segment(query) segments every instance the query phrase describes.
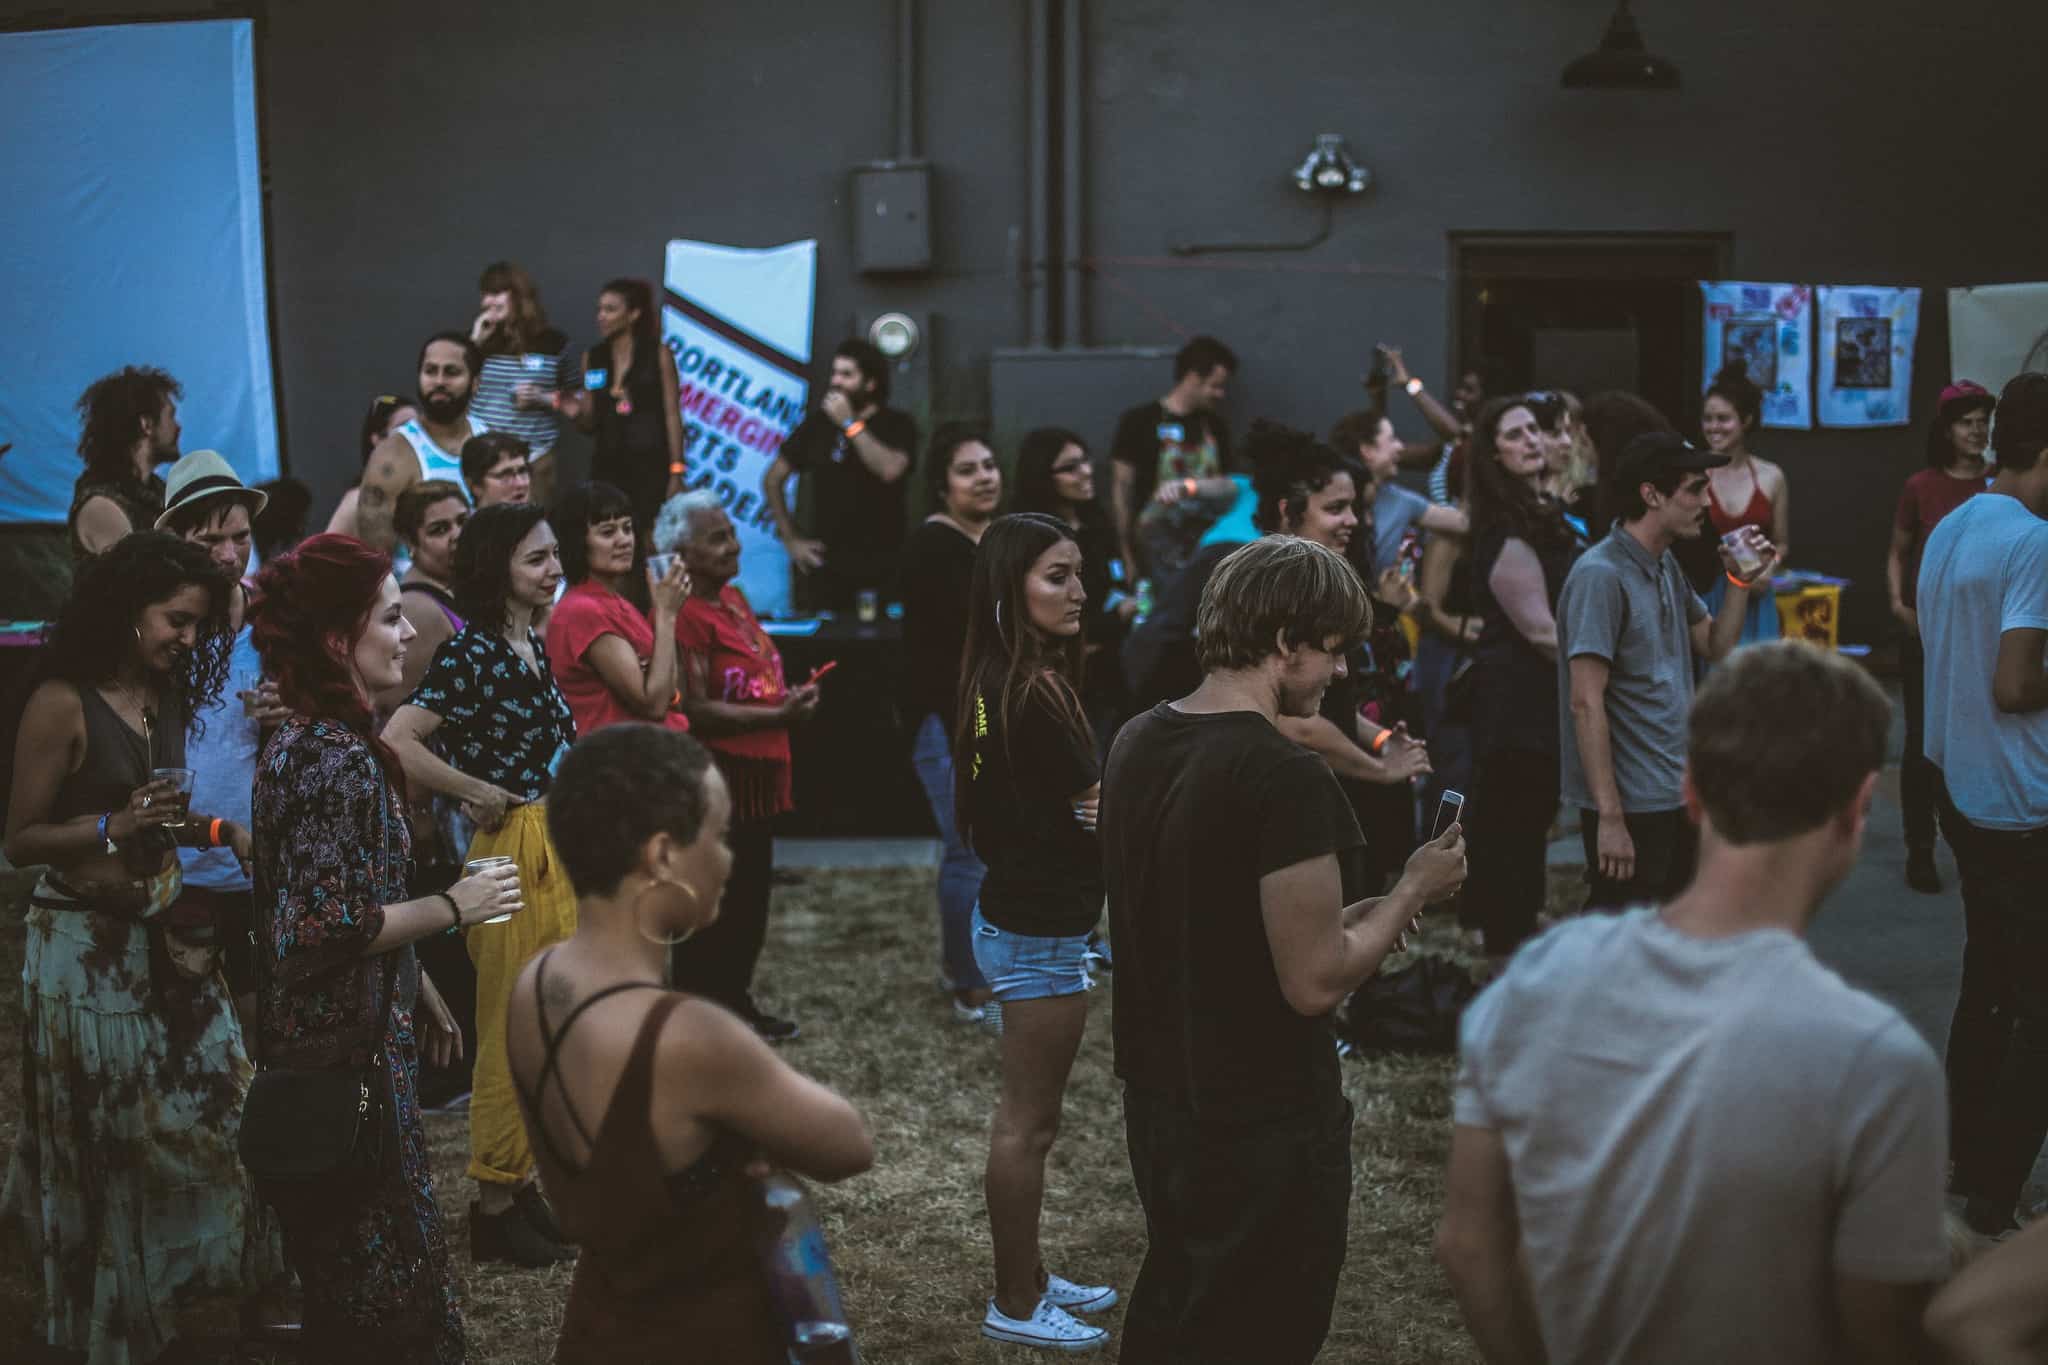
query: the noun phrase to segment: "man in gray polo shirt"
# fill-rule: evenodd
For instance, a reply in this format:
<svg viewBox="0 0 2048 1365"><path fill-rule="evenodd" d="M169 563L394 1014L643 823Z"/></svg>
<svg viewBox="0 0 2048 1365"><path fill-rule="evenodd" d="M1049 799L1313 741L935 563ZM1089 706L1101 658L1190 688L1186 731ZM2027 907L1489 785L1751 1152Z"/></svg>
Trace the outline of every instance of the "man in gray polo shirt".
<svg viewBox="0 0 2048 1365"><path fill-rule="evenodd" d="M1687 581L1670 547L1676 540L1701 535L1710 469L1729 462L1666 432L1649 432L1632 439L1618 462L1614 483L1620 516L1611 533L1579 559L1566 579L1558 605L1562 801L1580 809L1589 887L1588 908L1612 909L1673 899L1690 879L1697 854L1697 831L1682 809L1687 721L1694 694L1694 655L1718 661L1739 641L1752 583L1767 581L1777 556L1769 550L1755 573L1741 577L1725 547L1721 553L1731 584L1720 618L1712 616Z"/></svg>

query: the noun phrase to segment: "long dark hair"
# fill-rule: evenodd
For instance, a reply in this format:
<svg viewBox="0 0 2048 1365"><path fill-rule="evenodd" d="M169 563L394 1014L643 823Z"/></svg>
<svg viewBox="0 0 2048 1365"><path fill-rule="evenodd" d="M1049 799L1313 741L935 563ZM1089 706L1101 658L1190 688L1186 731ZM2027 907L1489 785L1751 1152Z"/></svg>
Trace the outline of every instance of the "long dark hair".
<svg viewBox="0 0 2048 1365"><path fill-rule="evenodd" d="M975 552L953 740L957 771L964 765L968 770L955 785L956 816L963 840L971 839L972 821L969 799L976 742L986 730L986 706L996 707L1006 753L1014 735L1011 719L1018 705L1036 694L1077 739L1092 744L1092 733L1079 696L1086 645L1082 633L1065 640L1043 637L1029 622L1025 580L1039 556L1063 541L1078 544L1072 528L1061 519L1039 513L1018 513L997 518L984 533Z"/></svg>
<svg viewBox="0 0 2048 1365"><path fill-rule="evenodd" d="M349 651L365 630L392 566L390 557L349 536L323 533L300 542L294 549L266 563L257 580L261 603L251 635L266 675L276 681L281 704L309 718L339 723L365 741L381 764L386 781L401 794L406 790L402 769L379 735L372 701L357 684L350 667Z"/></svg>
<svg viewBox="0 0 2048 1365"><path fill-rule="evenodd" d="M507 293L511 294L510 313L504 325L493 330L482 345L486 355L521 354L530 348L550 327L535 284L529 273L513 262L501 260L487 265L479 277L478 290L480 294Z"/></svg>
<svg viewBox="0 0 2048 1365"><path fill-rule="evenodd" d="M520 542L547 517L546 509L534 503L495 504L475 511L459 534L454 558L452 587L457 608L468 624L494 633L503 630L507 618L506 605L511 589L511 558Z"/></svg>
<svg viewBox="0 0 2048 1365"><path fill-rule="evenodd" d="M85 467L85 481L122 484L138 482L130 456L144 422L158 419L165 401L183 397L179 383L162 369L130 366L93 382L75 403L82 422L78 450Z"/></svg>
<svg viewBox="0 0 2048 1365"><path fill-rule="evenodd" d="M135 625L145 607L165 601L186 586L200 586L208 593L209 607L193 646L167 680L167 692L175 699L195 734L204 733L203 713L217 703L227 678L233 637L229 624L230 584L201 547L167 532L148 530L132 533L80 566L70 598L45 638L37 676L59 679L83 689L110 680L136 642Z"/></svg>
<svg viewBox="0 0 2048 1365"><path fill-rule="evenodd" d="M1262 417L1254 422L1245 439L1244 450L1254 467L1253 480L1258 502L1254 520L1265 533L1285 533L1299 523L1308 499L1329 485L1336 476L1353 472L1343 456L1308 433ZM1364 484L1354 479L1355 488L1362 494Z"/></svg>
<svg viewBox="0 0 2048 1365"><path fill-rule="evenodd" d="M1067 428L1041 427L1027 433L1020 444L1016 459L1013 504L1018 513L1039 513L1065 520L1067 504L1058 493L1052 469L1068 445L1078 446L1086 459L1088 447L1082 437ZM1078 507L1078 515L1083 524L1092 525L1106 521L1099 498Z"/></svg>
<svg viewBox="0 0 2048 1365"><path fill-rule="evenodd" d="M1530 483L1508 472L1500 463L1496 442L1500 426L1509 412L1520 407L1535 416L1535 407L1521 394L1488 399L1477 414L1468 449L1467 477L1474 544L1495 533L1520 539L1536 550L1571 539L1572 533L1556 504L1544 498Z"/></svg>
<svg viewBox="0 0 2048 1365"><path fill-rule="evenodd" d="M600 294L611 293L623 298L629 309L638 311L639 319L632 325L636 364L645 356L651 356L653 348L660 345L660 319L653 290L650 284L640 279L622 277L609 280L601 287Z"/></svg>

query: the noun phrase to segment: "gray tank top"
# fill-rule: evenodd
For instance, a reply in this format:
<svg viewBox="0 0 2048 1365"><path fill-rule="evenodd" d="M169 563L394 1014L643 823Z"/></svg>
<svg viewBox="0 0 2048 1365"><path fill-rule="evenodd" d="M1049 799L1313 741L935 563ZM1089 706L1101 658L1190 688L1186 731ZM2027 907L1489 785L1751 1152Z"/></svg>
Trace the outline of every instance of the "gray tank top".
<svg viewBox="0 0 2048 1365"><path fill-rule="evenodd" d="M185 766L186 725L181 702L168 695L152 721L148 740L124 721L93 686L76 687L82 701L87 747L81 767L60 782L50 818L58 822L85 814L99 814L125 807L133 789L146 783L152 768Z"/></svg>

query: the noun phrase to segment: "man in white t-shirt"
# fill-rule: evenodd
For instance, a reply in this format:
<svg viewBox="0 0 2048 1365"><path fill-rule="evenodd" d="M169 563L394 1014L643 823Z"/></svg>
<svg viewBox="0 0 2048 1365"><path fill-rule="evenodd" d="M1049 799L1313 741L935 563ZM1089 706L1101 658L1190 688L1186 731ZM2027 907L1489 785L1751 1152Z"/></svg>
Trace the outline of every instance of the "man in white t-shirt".
<svg viewBox="0 0 2048 1365"><path fill-rule="evenodd" d="M1530 942L1464 1016L1446 1211L1436 1246L1474 1337L1488 1362L1889 1362L1921 1359L1920 1317L1928 1291L1948 1270L1941 1195L1946 1143L1940 1069L1929 1047L1893 1008L1848 985L1812 956L1804 929L1856 860L1886 744L1891 709L1882 691L1855 666L1796 640L1739 650L1712 672L1691 713L1684 805L1702 829L1697 877L1667 906L1573 920Z"/></svg>
<svg viewBox="0 0 2048 1365"><path fill-rule="evenodd" d="M1927 539L1917 583L1917 602L1940 607L1920 616L1925 662L1925 756L1943 776L1937 794L1940 824L1959 864L1966 923L1963 978L1948 1042L1947 1067L1955 1163L1951 1188L1966 1199L1965 1219L1977 1231L1992 1234L2014 1227L2014 1208L2048 1131L2048 834L2048 523L2048 373L2025 373L2008 383L1996 409L1993 445L1999 471L1986 493L1970 499L1941 521Z"/></svg>

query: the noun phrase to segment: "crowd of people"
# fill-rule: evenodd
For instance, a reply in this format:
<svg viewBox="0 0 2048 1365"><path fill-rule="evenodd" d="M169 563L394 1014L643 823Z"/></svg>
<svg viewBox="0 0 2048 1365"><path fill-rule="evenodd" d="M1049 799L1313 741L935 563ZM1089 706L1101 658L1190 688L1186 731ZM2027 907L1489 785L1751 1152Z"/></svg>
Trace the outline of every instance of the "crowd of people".
<svg viewBox="0 0 2048 1365"><path fill-rule="evenodd" d="M1234 440L1220 409L1239 360L1202 337L1178 353L1166 393L1123 414L1108 449L1106 499L1085 437L1052 425L1025 434L1008 469L985 429L945 423L922 443L872 346L849 340L762 485L805 601L837 611L875 593L903 603L902 740L938 828L937 969L955 1019L999 1038L984 1184L991 1267L984 1336L1064 1352L1107 1345L1097 1314L1125 1298L1124 1361L1311 1361L1324 1342L1347 1249L1353 1137L1330 1018L1437 905L1453 900L1490 984L1464 1017L1441 1260L1486 1359L1920 1359L1928 1336L1984 1354L2041 1328L2048 1246L2030 1232L1954 1278L1942 1195L1976 1234L2007 1234L2048 1124L2033 872L2048 822L2048 374L1945 390L1892 534L1891 605L1908 633L1907 879L1931 890L1937 826L1960 865L1969 942L1945 1071L1899 1014L1820 967L1802 933L1857 857L1886 747L1890 703L1859 667L1777 634L1770 582L1789 541L1788 474L1752 451L1761 397L1738 367L1707 388L1696 442L1635 394L1489 393L1474 372L1441 404L1391 346L1328 437L1263 419ZM180 455L176 381L131 368L86 391L70 535L78 572L15 727L6 856L43 870L29 909L22 1131L0 1208L24 1230L44 1288L48 1341L104 1365L165 1359L195 1301L244 1302L252 1332L297 1320L308 1359L463 1360L462 1297L424 1139L428 1108L467 1114L471 1263L576 1264L557 1359L785 1360L792 1332L748 1232L764 1174L849 1178L875 1160L862 1116L775 1051L803 1031L754 994L771 911L776 821L792 809L792 737L820 708L818 680L795 683L739 583L741 543L727 508L684 464L676 374L645 285L613 280L599 293L599 343L573 354L523 270L502 261L483 273L477 319L420 347L416 395L375 398L361 428L362 476L321 534L254 547L271 498L208 450ZM1105 973L1145 1259L1129 1288L1048 1261L1040 1236L1049 1160L1097 978ZM1546 852L1562 814L1584 843L1589 915L1549 926ZM597 437L593 479L562 488L553 453L565 417ZM1404 445L1387 408L1399 386L1439 439ZM800 530L783 495L790 473L809 476L815 516ZM931 511L910 525L912 470Z"/></svg>

